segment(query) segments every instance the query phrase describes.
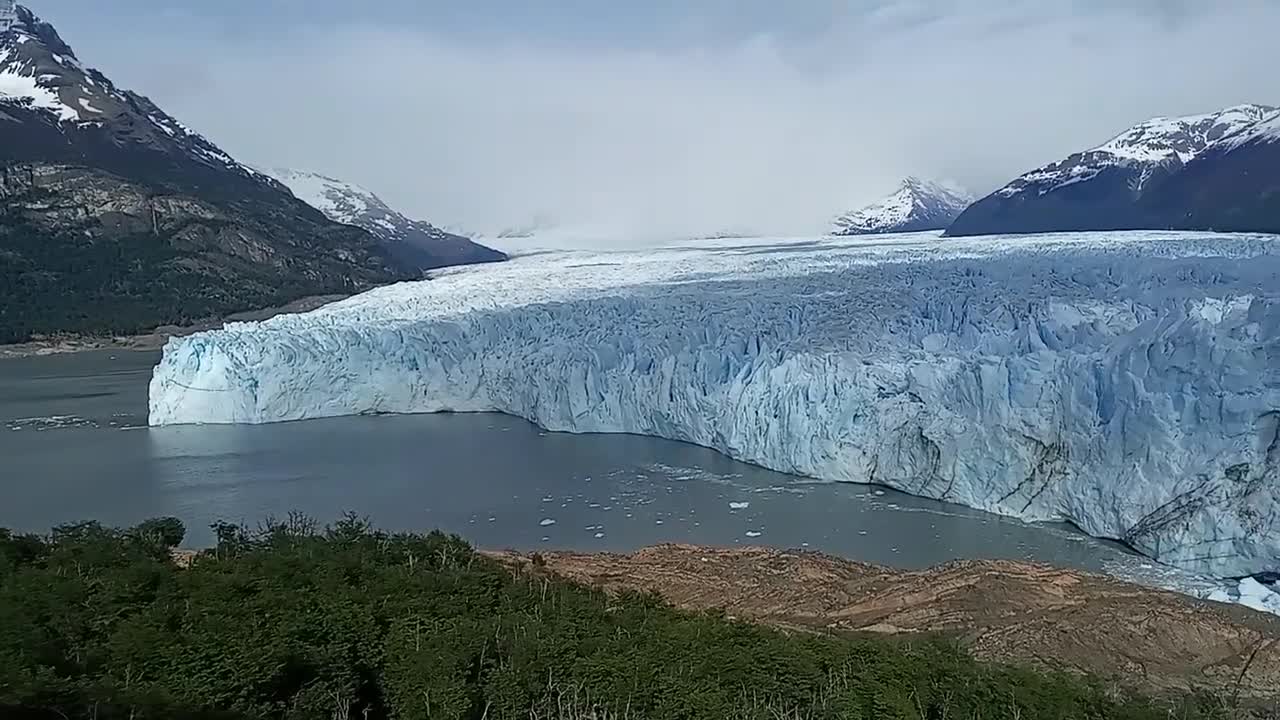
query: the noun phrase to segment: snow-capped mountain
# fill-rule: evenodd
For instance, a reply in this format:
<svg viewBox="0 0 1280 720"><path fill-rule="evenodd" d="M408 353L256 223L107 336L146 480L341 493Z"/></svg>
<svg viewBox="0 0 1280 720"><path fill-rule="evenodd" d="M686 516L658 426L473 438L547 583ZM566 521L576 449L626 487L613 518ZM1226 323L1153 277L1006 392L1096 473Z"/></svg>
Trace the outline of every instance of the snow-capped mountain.
<svg viewBox="0 0 1280 720"><path fill-rule="evenodd" d="M842 215L834 221L833 235L842 236L939 230L947 228L974 199L968 193L951 185L909 177L889 196L859 210Z"/></svg>
<svg viewBox="0 0 1280 720"><path fill-rule="evenodd" d="M445 231L426 222L411 219L389 206L373 192L358 185L316 173L282 168L262 169L258 171L271 175L290 189L296 197L321 211L334 222L361 227L377 238L398 257L419 267L423 270L452 265L501 261L507 259L504 254L473 242L466 237Z"/></svg>
<svg viewBox="0 0 1280 720"><path fill-rule="evenodd" d="M280 183L241 164L140 94L119 88L105 75L84 65L52 26L19 5L0 27L0 233L0 343L55 332L124 332L281 304L304 296L349 293L416 275L364 231L334 223L296 198Z"/></svg>
<svg viewBox="0 0 1280 720"><path fill-rule="evenodd" d="M13 13L13 23L0 36L0 111L23 112L22 120L41 120L44 124L65 134L93 133L125 146L122 151L138 146L154 152L177 155L217 170L253 178L257 173L233 159L208 140L163 111L146 97L117 87L99 71L84 66L51 25L42 21L23 6L15 6ZM23 148L8 142L7 157L27 152L45 152L47 147ZM78 142L71 136L65 144L70 151Z"/></svg>
<svg viewBox="0 0 1280 720"><path fill-rule="evenodd" d="M1213 143L1178 171L1146 192L1139 205L1157 227L1207 229L1224 231L1280 233L1280 110L1241 131Z"/></svg>
<svg viewBox="0 0 1280 720"><path fill-rule="evenodd" d="M1215 113L1181 117L1155 118L1139 124L1096 147L1022 175L989 196L971 205L946 232L950 236L1008 233L1157 228L1166 226L1143 212L1140 202L1143 196L1220 141L1247 130L1276 110L1272 107L1252 104L1237 106Z"/></svg>

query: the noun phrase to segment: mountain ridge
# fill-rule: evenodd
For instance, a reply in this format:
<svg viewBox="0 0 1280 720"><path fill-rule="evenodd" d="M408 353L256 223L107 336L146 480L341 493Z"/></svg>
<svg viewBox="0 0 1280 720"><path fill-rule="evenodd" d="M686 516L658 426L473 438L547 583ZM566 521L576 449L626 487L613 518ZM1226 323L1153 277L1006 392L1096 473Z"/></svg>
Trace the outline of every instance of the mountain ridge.
<svg viewBox="0 0 1280 720"><path fill-rule="evenodd" d="M257 171L275 178L292 192L294 196L323 213L333 222L360 227L381 241L395 257L424 271L450 265L498 262L508 259L506 254L477 243L460 234L452 233L424 221L411 219L393 208L372 191L362 186L320 173L288 168L268 168L254 167Z"/></svg>
<svg viewBox="0 0 1280 720"><path fill-rule="evenodd" d="M945 233L952 237L986 234L1153 229L1209 229L1186 222L1170 204L1145 198L1158 197L1166 183L1205 156L1215 157L1214 147L1224 147L1278 110L1266 104L1236 105L1217 112L1179 117L1159 117L1140 122L1099 145L1023 174L967 208Z"/></svg>

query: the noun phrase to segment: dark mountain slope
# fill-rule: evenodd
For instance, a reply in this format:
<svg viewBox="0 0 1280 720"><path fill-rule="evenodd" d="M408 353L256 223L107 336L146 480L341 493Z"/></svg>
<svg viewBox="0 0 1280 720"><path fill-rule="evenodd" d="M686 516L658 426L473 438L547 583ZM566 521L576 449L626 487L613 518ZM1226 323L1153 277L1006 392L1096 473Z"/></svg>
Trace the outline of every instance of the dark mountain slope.
<svg viewBox="0 0 1280 720"><path fill-rule="evenodd" d="M1184 217L1181 209L1154 199L1172 178L1181 174L1216 144L1255 125L1276 109L1260 105L1242 105L1211 114L1172 118L1156 118L1134 126L1104 144L1020 176L1001 189L971 205L947 230L948 236L1012 233L1180 228L1203 229L1175 219Z"/></svg>
<svg viewBox="0 0 1280 720"><path fill-rule="evenodd" d="M240 164L137 93L121 90L101 73L84 67L51 26L18 6L14 26L0 34L0 343L58 332L124 332L283 303L308 295L358 292L378 284L417 276L417 268L400 262L365 231L334 223L295 197L281 184Z"/></svg>
<svg viewBox="0 0 1280 720"><path fill-rule="evenodd" d="M1280 111L1254 126L1212 145L1186 165L1180 172L1164 180L1142 199L1141 208L1157 226L1179 229L1207 229L1228 232L1257 232L1280 233Z"/></svg>

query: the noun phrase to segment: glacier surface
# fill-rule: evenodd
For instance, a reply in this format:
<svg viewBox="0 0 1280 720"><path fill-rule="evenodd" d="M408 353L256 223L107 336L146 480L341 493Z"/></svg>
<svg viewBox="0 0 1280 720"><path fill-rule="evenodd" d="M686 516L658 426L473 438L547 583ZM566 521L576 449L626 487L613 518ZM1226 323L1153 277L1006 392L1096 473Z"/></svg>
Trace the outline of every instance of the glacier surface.
<svg viewBox="0 0 1280 720"><path fill-rule="evenodd" d="M150 424L271 422L360 413L500 411L558 431L636 433L695 443L768 468L826 480L878 483L920 495L1032 520L1066 519L1092 535L1120 539L1157 560L1188 571L1235 578L1280 568L1280 238L1158 232L941 240L917 235L796 241L735 241L629 252L560 252L522 257L502 265L444 271L425 281L382 288L312 312L171 339L150 385Z"/></svg>

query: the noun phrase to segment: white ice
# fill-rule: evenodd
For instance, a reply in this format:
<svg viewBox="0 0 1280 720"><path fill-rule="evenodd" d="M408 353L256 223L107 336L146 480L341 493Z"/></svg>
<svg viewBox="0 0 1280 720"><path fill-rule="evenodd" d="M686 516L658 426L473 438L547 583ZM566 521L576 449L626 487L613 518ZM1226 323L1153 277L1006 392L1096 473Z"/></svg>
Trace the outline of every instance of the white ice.
<svg viewBox="0 0 1280 720"><path fill-rule="evenodd" d="M1258 236L1133 233L939 240L926 236L802 241L738 240L646 251L545 253L494 266L444 271L428 281L385 287L308 314L286 316L171 340L150 384L150 423L260 423L359 413L499 411L529 419L550 430L647 434L695 443L777 470L833 481L869 482L1032 520L1066 519L1095 536L1118 538L1172 566L1221 577L1250 575L1280 567L1280 240Z"/></svg>

